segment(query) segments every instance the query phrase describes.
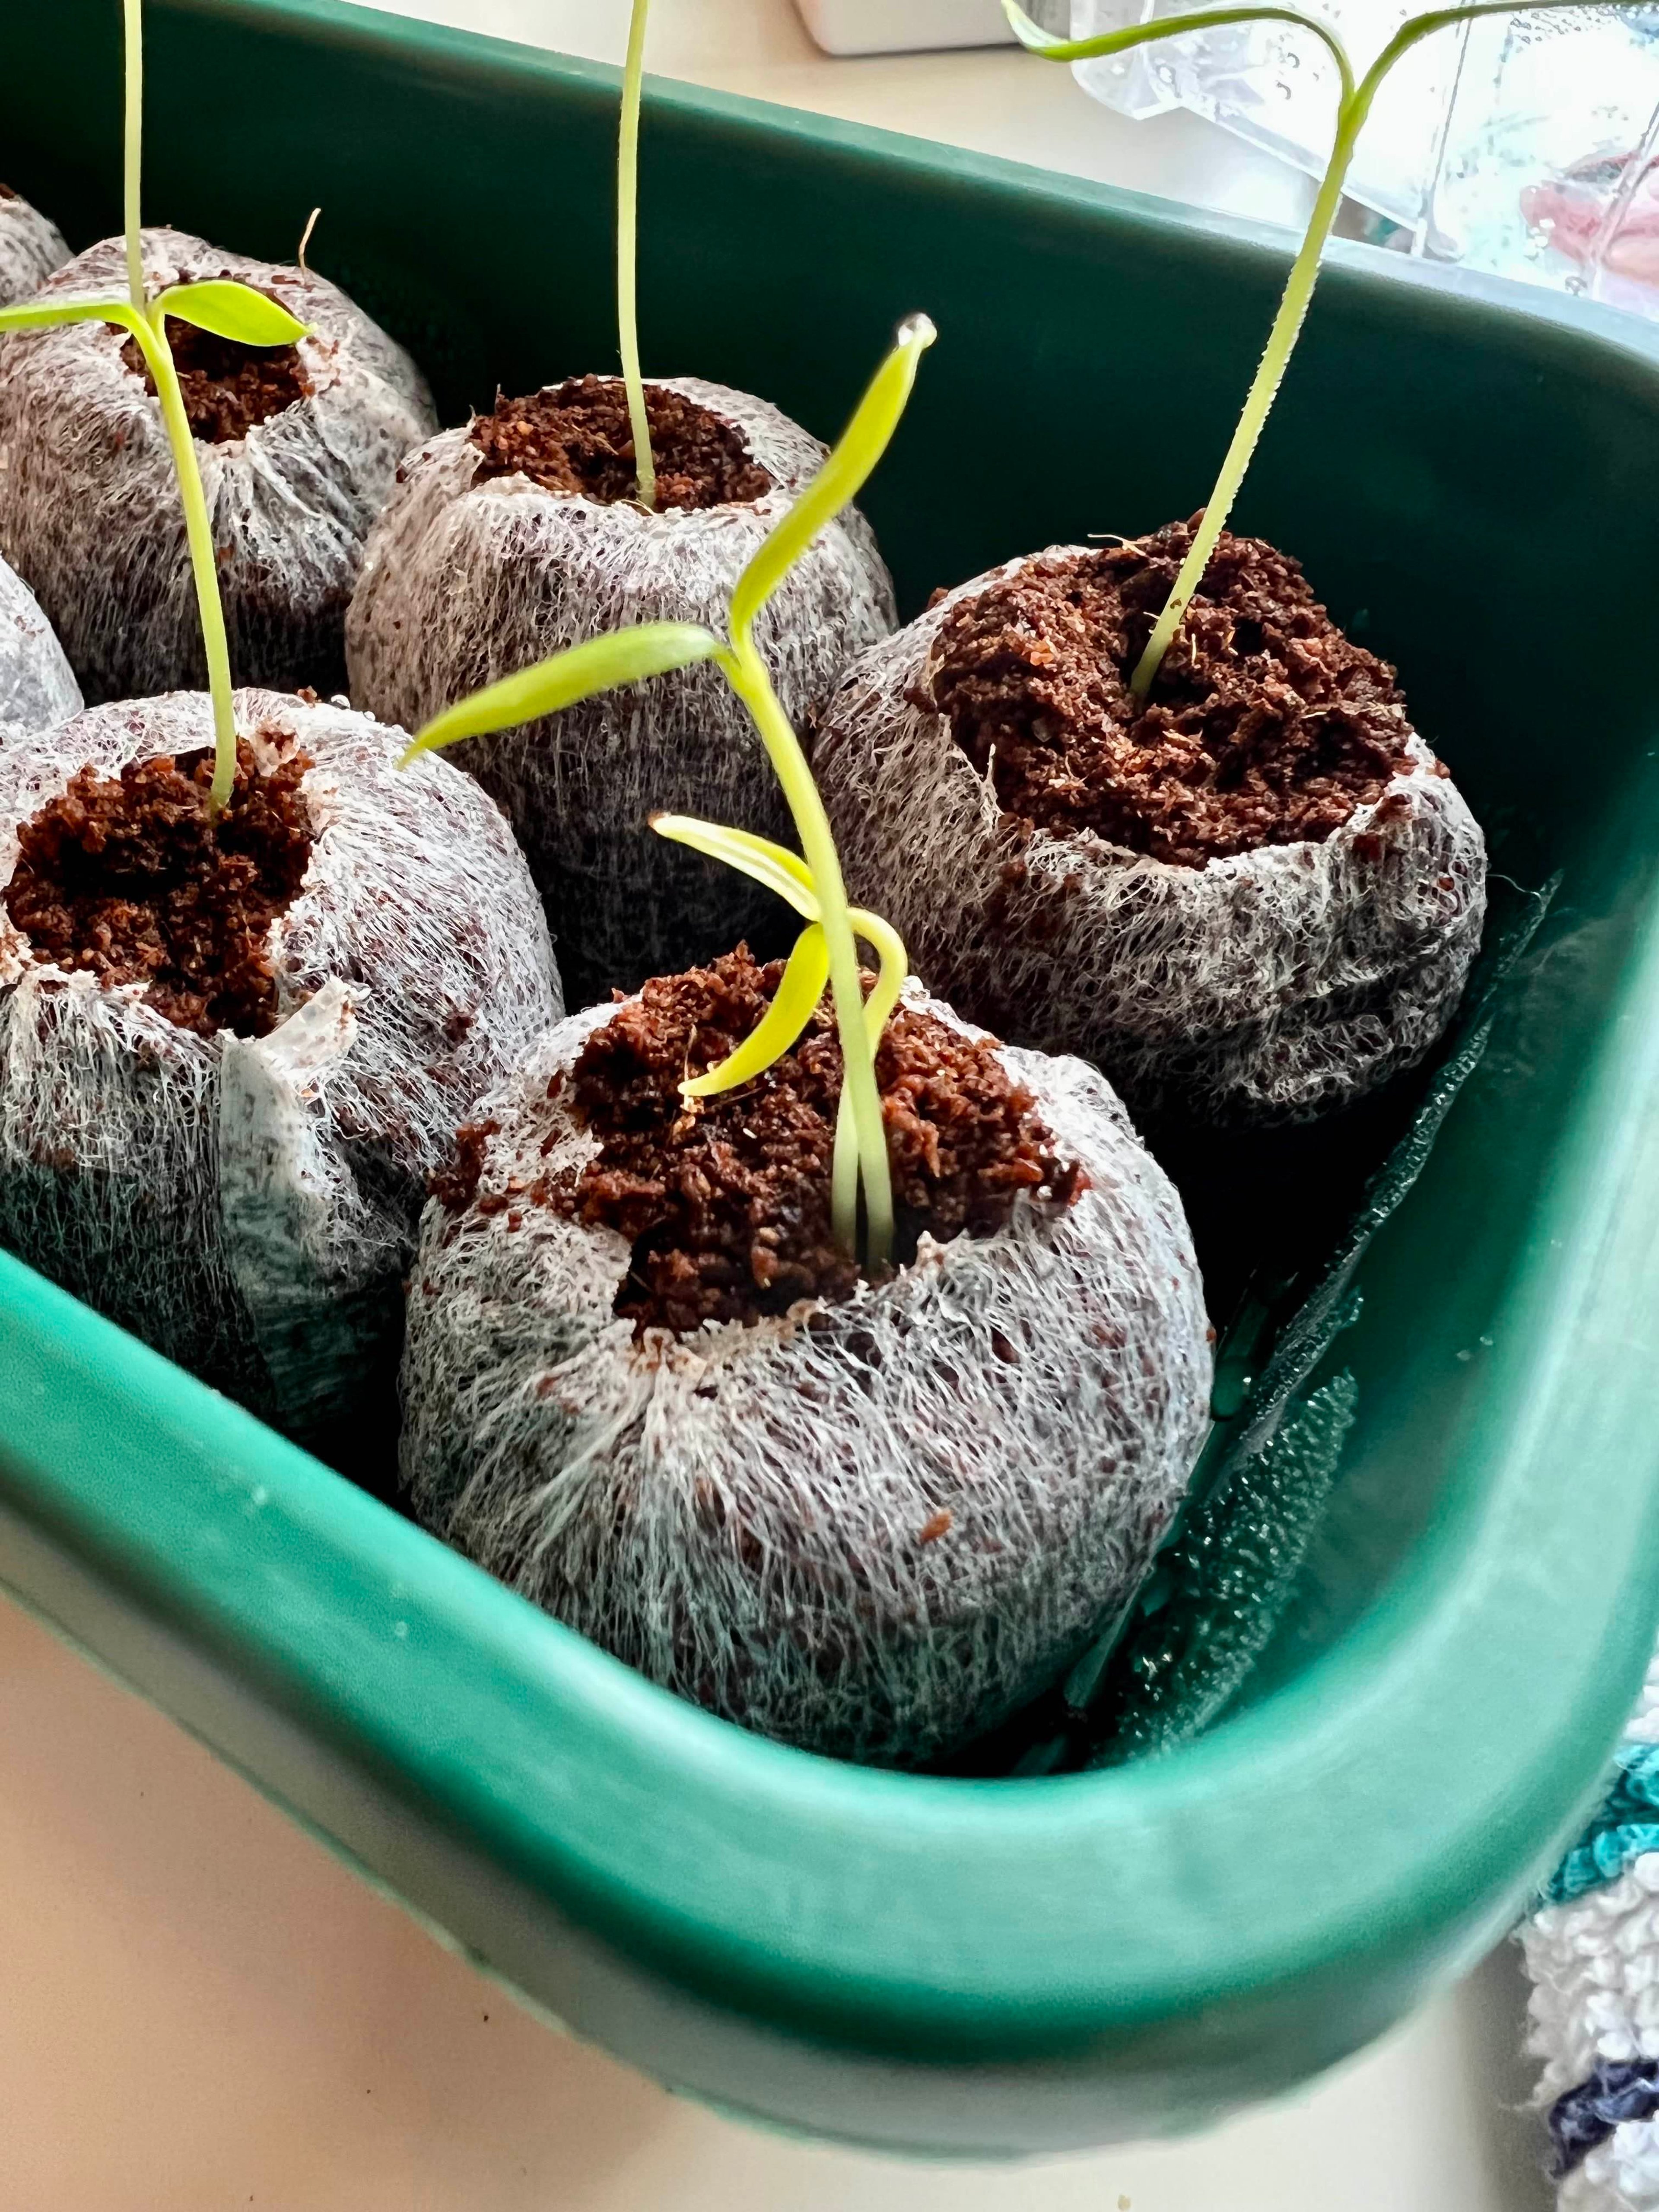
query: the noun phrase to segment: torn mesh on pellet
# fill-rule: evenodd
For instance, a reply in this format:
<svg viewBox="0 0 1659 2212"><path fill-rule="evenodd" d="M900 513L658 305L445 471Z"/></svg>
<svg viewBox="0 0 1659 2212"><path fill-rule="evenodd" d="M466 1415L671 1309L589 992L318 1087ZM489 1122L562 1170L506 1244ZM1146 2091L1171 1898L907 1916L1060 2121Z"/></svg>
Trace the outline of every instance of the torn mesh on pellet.
<svg viewBox="0 0 1659 2212"><path fill-rule="evenodd" d="M0 908L0 1243L162 1351L299 1432L348 1408L373 1358L386 1355L428 1172L449 1158L455 1132L480 1094L501 1081L562 1007L540 904L505 822L477 787L439 760L397 769L403 738L359 714L258 691L237 694L239 729L285 732L314 762L303 786L316 839L301 890L272 930L282 1024L263 1040L193 1035L142 1003L143 986L108 988L33 960L20 932ZM9 883L18 858L18 829L88 763L109 776L130 762L210 744L211 708L198 694L92 708L56 731L0 747L0 884ZM254 742L265 766L290 749L280 738Z"/></svg>
<svg viewBox="0 0 1659 2212"><path fill-rule="evenodd" d="M824 447L768 403L698 379L652 379L736 426L750 456L772 475L773 489L757 502L658 513L547 491L522 475L474 482L481 458L466 428L444 432L411 459L372 538L347 628L352 696L382 718L414 728L468 693L578 641L631 623L667 619L700 623L724 636L732 592L743 567L823 459ZM793 843L787 813L751 720L716 667L706 662L591 699L554 716L460 746L453 755L506 805L545 896L572 1004L718 954L775 919L775 901L742 877L653 836L647 818L654 811L696 814ZM851 508L823 529L782 580L755 630L785 711L800 730L852 656L893 626L892 586L864 518Z"/></svg>
<svg viewBox="0 0 1659 2212"><path fill-rule="evenodd" d="M1479 946L1486 906L1486 842L1467 804L1401 714L1402 745L1415 764L1324 841L1268 846L1192 869L1131 854L1086 832L1064 837L1040 829L1023 839L939 714L927 707L940 631L952 607L1024 567L1023 559L966 584L848 669L822 717L812 760L854 898L892 921L933 987L1002 1035L1042 1049L1080 1051L1103 1066L1137 1115L1170 1110L1224 1122L1296 1122L1333 1109L1423 1058L1454 1012ZM1087 550L1057 548L1033 559L1084 558Z"/></svg>
<svg viewBox="0 0 1659 2212"><path fill-rule="evenodd" d="M230 276L273 298L311 329L297 347L312 392L233 441L195 444L218 561L234 670L244 682L332 694L343 688L343 619L369 528L390 491L399 459L430 433L436 419L420 372L393 342L327 280L219 250L196 238L161 228L143 234L150 296L173 284ZM98 321L9 335L0 348L0 548L36 591L91 701L143 696L204 681L205 664L180 501L159 403L121 357L125 331ZM108 239L70 262L43 290L48 299L126 298L123 241Z"/></svg>
<svg viewBox="0 0 1659 2212"><path fill-rule="evenodd" d="M1196 1263L1180 1200L1100 1075L1080 1060L1005 1050L1009 1074L1031 1089L1060 1157L1081 1160L1091 1185L1068 1210L1041 1213L1024 1199L994 1235L924 1243L913 1267L843 1304L802 1305L789 1318L636 1339L611 1308L630 1259L625 1238L537 1206L427 1212L412 1279L404 1370L404 1477L420 1518L514 1587L655 1681L763 1733L827 1753L882 1764L922 1762L994 1723L1060 1668L1092 1625L1137 1584L1183 1492L1206 1421L1212 1360ZM483 1198L586 1164L596 1141L547 1091L611 1009L570 1017L539 1047L520 1079L480 1110L501 1123L484 1158ZM912 985L908 1002L948 1022L956 1018Z"/></svg>
<svg viewBox="0 0 1659 2212"><path fill-rule="evenodd" d="M0 559L0 739L46 729L81 711L82 695L63 648L28 587L3 559Z"/></svg>
<svg viewBox="0 0 1659 2212"><path fill-rule="evenodd" d="M30 297L52 273L70 259L70 248L56 225L21 196L0 197L0 308L16 304Z"/></svg>

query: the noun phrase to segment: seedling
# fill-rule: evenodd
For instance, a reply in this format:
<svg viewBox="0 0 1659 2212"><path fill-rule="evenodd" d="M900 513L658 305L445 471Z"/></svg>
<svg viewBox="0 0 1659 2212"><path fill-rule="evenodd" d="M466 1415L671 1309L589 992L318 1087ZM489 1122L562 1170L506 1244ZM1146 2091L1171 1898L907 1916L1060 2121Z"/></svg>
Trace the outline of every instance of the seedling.
<svg viewBox="0 0 1659 2212"><path fill-rule="evenodd" d="M863 1188L866 1263L878 1269L892 1257L894 1207L874 1054L908 968L902 940L882 918L849 906L831 828L809 767L753 637L757 617L815 536L855 498L889 444L909 398L920 356L936 336L932 322L920 314L905 322L840 441L738 576L730 603L726 641L699 625L668 622L639 625L586 641L473 694L426 724L404 757L537 720L605 690L703 660L714 660L754 720L796 825L800 854L740 830L679 817L657 816L657 832L718 859L773 889L805 920L767 1018L721 1066L683 1087L690 1098L713 1095L755 1079L795 1044L830 981L845 1069L832 1171L832 1218L836 1237L848 1253L858 1251L858 1196ZM859 937L876 949L880 973L867 1004L863 994L856 945Z"/></svg>
<svg viewBox="0 0 1659 2212"><path fill-rule="evenodd" d="M236 768L236 739L228 641L217 577L216 550L191 431L165 328L170 316L230 341L257 347L289 345L306 334L306 327L270 299L235 281L220 280L174 286L149 299L143 264L140 210L143 95L143 0L123 0L125 76L124 168L124 213L129 297L60 303L27 302L0 311L0 331L94 321L117 325L136 339L156 389L179 486L207 660L215 728L215 766L209 801L210 816L217 816L230 798Z"/></svg>
<svg viewBox="0 0 1659 2212"><path fill-rule="evenodd" d="M1362 78L1358 79L1342 40L1330 26L1291 7L1247 6L1217 7L1142 22L1083 40L1053 40L1012 0L1003 0L1005 13L1025 48L1051 62L1070 63L1121 53L1139 46L1182 33L1251 21L1279 21L1299 27L1322 40L1335 61L1340 86L1332 153L1253 381L1194 540L1130 682L1134 696L1144 702L1224 528L1297 342L1316 282L1322 251L1336 216L1352 156L1381 85L1406 52L1432 33L1474 18L1596 4L1595 0L1477 0L1477 4L1433 10L1407 20Z"/></svg>

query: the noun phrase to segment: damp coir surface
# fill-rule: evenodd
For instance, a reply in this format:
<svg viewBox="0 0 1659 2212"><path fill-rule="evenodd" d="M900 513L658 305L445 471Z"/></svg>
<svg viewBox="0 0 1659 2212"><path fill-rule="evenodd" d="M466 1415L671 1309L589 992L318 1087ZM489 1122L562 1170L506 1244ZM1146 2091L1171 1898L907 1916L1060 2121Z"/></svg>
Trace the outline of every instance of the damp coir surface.
<svg viewBox="0 0 1659 2212"><path fill-rule="evenodd" d="M946 715L954 735L1009 815L1059 834L1088 831L1134 852L1189 867L1267 845L1324 839L1408 767L1401 699L1392 667L1347 638L1315 598L1297 562L1261 541L1224 534L1144 703L1134 697L1129 681L1191 541L1191 524L1170 526L1142 541L1037 558L953 607L940 630L924 703Z"/></svg>
<svg viewBox="0 0 1659 2212"><path fill-rule="evenodd" d="M143 1000L176 1025L206 1036L225 1029L250 1037L266 1035L279 1018L270 942L271 926L300 891L313 841L301 784L311 762L297 753L264 772L244 741L232 798L216 823L208 817L213 756L206 751L131 763L116 776L102 776L89 764L19 830L20 855L3 898L6 910L38 962L93 975L101 985L144 984Z"/></svg>
<svg viewBox="0 0 1659 2212"><path fill-rule="evenodd" d="M520 474L556 493L579 494L601 504L632 501L638 496L636 459L624 387L620 380L589 375L521 398L501 398L489 413L475 418L470 435L480 456L474 481ZM749 455L738 428L689 398L661 386L647 385L644 397L656 476L656 506L661 508L698 509L757 501L773 488L771 475Z"/></svg>
<svg viewBox="0 0 1659 2212"><path fill-rule="evenodd" d="M472 1204L520 1219L526 1208L543 1204L627 1237L633 1251L615 1309L636 1326L688 1332L707 1321L749 1322L810 1298L845 1298L858 1282L858 1269L831 1233L831 1171L842 1073L840 1046L827 1001L817 1010L799 1043L757 1081L718 1098L686 1101L681 1082L715 1066L753 1031L769 1007L782 963L759 964L742 948L707 968L650 981L590 1037L571 1071L554 1081L600 1146L586 1166L517 1190L478 1192L489 1124L463 1133L461 1163L439 1194L457 1212ZM876 1069L894 1182L899 1264L913 1259L921 1237L986 1236L1006 1224L1021 1193L1060 1209L1085 1186L1080 1169L1059 1158L1032 1094L1011 1078L990 1043L968 1038L929 1014L902 1007L888 1024Z"/></svg>

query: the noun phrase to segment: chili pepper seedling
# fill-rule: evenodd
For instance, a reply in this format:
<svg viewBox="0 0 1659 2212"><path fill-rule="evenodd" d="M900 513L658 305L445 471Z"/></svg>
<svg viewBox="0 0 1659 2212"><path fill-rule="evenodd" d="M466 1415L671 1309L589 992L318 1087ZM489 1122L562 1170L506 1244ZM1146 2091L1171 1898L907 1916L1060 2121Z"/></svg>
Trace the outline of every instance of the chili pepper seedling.
<svg viewBox="0 0 1659 2212"><path fill-rule="evenodd" d="M26 302L0 311L0 332L86 321L115 323L136 340L155 385L177 477L204 643L215 726L215 767L209 802L210 816L217 816L230 798L236 768L236 741L228 640L219 587L215 544L191 430L165 327L170 316L232 342L260 348L293 344L307 329L272 300L237 282L222 280L175 285L149 299L143 269L140 213L143 98L143 0L123 0L125 42L124 213L129 297L65 302Z"/></svg>
<svg viewBox="0 0 1659 2212"><path fill-rule="evenodd" d="M799 855L743 831L679 817L657 817L658 832L711 855L773 888L805 919L768 1018L730 1060L687 1087L689 1096L706 1096L754 1079L795 1043L830 980L845 1072L833 1164L832 1221L843 1249L857 1252L860 1188L864 1195L866 1265L879 1269L890 1261L894 1240L891 1183L875 1066L875 1051L907 972L908 958L897 933L878 916L849 907L833 833L812 775L754 639L754 623L768 600L819 531L855 497L888 446L908 400L920 357L936 336L932 322L920 314L905 322L836 446L740 574L730 600L727 641L696 623L642 624L588 641L472 695L429 721L410 744L405 762L428 750L532 720L605 690L702 660L714 661L753 719L787 803L802 846ZM880 974L866 1005L855 945L860 936L877 949Z"/></svg>
<svg viewBox="0 0 1659 2212"><path fill-rule="evenodd" d="M1479 17L1592 6L1597 0L1479 0L1477 4L1431 10L1405 21L1363 76L1358 78L1342 40L1330 26L1296 9L1279 6L1223 6L1145 21L1082 40L1054 40L1013 0L1002 0L1005 12L1021 44L1043 59L1066 64L1125 52L1134 47L1182 33L1254 21L1279 21L1298 27L1323 41L1335 61L1340 86L1332 151L1258 368L1194 540L1130 681L1132 690L1144 702L1221 535L1290 362L1311 301L1323 248L1336 217L1352 158L1382 83L1405 54L1426 36Z"/></svg>

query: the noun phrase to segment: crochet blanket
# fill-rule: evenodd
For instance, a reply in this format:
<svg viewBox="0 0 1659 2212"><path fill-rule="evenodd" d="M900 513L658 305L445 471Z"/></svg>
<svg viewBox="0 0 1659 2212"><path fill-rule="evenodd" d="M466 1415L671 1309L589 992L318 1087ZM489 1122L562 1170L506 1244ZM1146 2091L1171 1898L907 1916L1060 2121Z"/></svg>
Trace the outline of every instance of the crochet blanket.
<svg viewBox="0 0 1659 2212"><path fill-rule="evenodd" d="M1533 1990L1528 2050L1545 2062L1538 2100L1547 2106L1560 2212L1659 2212L1659 1654L1655 1654L1635 1712L1619 1748L1615 1773L1602 1808L1553 1877L1542 1904L1520 1931Z"/></svg>

